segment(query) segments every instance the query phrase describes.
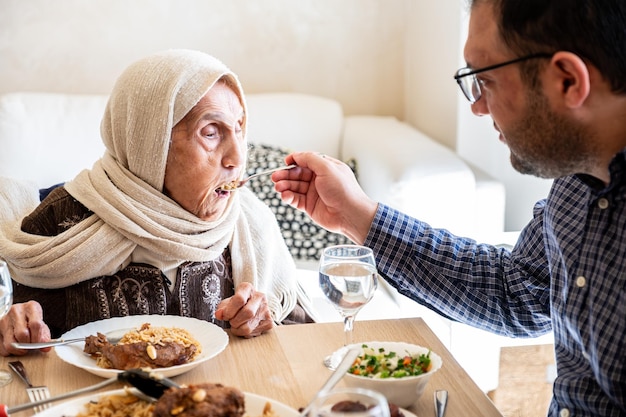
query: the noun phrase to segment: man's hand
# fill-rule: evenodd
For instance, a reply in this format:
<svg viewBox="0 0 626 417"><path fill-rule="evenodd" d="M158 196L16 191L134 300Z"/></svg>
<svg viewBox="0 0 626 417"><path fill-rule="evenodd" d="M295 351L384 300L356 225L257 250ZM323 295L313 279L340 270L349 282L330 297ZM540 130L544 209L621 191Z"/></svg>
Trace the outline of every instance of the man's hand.
<svg viewBox="0 0 626 417"><path fill-rule="evenodd" d="M40 304L35 301L31 301L24 303L14 304L5 317L0 320L0 355L4 356L15 355L25 355L29 351L20 349L15 349L10 344L14 342L44 342L50 340L50 331L43 319L43 312ZM47 353L52 348L45 348L40 350Z"/></svg>
<svg viewBox="0 0 626 417"><path fill-rule="evenodd" d="M222 300L218 306L215 315L217 319L230 322L232 334L243 337L249 338L257 336L272 329L274 325L270 312L265 294L255 291L254 287L249 283L244 282L235 289L235 293L232 297Z"/></svg>
<svg viewBox="0 0 626 417"><path fill-rule="evenodd" d="M367 196L359 185L355 176L350 167L341 161L331 157L311 152L295 152L285 158L286 164L297 164L295 168L288 170L281 170L273 173L271 177L275 184L275 190L280 194L283 201L296 208L304 211L318 224L330 231L343 234L359 245L364 243L375 215L378 204Z"/></svg>

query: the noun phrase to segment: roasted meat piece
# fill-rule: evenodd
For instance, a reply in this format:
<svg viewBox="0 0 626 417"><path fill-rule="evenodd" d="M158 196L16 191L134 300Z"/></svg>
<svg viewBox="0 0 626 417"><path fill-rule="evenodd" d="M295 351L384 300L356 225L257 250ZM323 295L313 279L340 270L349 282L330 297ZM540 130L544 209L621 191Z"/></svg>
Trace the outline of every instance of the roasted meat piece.
<svg viewBox="0 0 626 417"><path fill-rule="evenodd" d="M109 343L106 336L103 334L98 332L96 336L90 336L86 337L85 341L85 345L83 351L88 354L93 355L97 355L101 352L104 345L108 345Z"/></svg>
<svg viewBox="0 0 626 417"><path fill-rule="evenodd" d="M204 383L168 389L158 401L155 405L153 416L158 417L168 417L172 416L185 417L197 416L210 417L243 417L245 410L244 395L238 388L227 387L220 384Z"/></svg>
<svg viewBox="0 0 626 417"><path fill-rule="evenodd" d="M128 369L148 367L153 368L160 368L180 365L189 362L196 352L196 346L185 347L177 343L171 342L160 345L155 345L145 342L137 342L139 343L121 344L113 345L108 343L103 345L101 351L102 359L108 361L112 368L121 370Z"/></svg>
<svg viewBox="0 0 626 417"><path fill-rule="evenodd" d="M189 362L194 356L196 352L196 346L192 345L188 347L172 342L157 345L153 345L147 342L143 342L113 345L109 343L104 335L98 333L98 336L90 336L86 338L84 352L96 357L99 365L105 368L110 368L122 370L147 367L152 368L161 368L179 365Z"/></svg>
<svg viewBox="0 0 626 417"><path fill-rule="evenodd" d="M85 340L85 345L83 351L96 359L98 366L105 368L110 368L123 370L146 367L153 368L161 368L175 366L191 362L198 352L199 344L190 344L186 346L176 341L155 340L154 338L141 341L140 332L131 333L130 342L125 342L126 334L118 344L111 344L107 339L106 335L99 333L95 336L88 336ZM139 331L147 331L151 329L149 324L144 324Z"/></svg>

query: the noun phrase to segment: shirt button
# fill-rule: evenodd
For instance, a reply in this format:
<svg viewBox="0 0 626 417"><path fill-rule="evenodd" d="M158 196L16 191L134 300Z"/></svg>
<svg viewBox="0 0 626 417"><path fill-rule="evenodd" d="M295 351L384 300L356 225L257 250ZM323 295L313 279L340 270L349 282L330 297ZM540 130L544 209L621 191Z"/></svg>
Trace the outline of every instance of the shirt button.
<svg viewBox="0 0 626 417"><path fill-rule="evenodd" d="M590 360L590 356L588 352L587 351L583 351L582 356L583 354L584 360L585 358L588 362Z"/></svg>
<svg viewBox="0 0 626 417"><path fill-rule="evenodd" d="M608 208L609 207L609 203L608 199L604 198L600 198L597 202L598 207L603 210Z"/></svg>
<svg viewBox="0 0 626 417"><path fill-rule="evenodd" d="M586 284L586 280L584 276L580 276L578 277L577 277L575 282L577 287L581 288L585 286Z"/></svg>
<svg viewBox="0 0 626 417"><path fill-rule="evenodd" d="M567 409L565 408L560 410L559 415L561 417L570 417L570 411Z"/></svg>

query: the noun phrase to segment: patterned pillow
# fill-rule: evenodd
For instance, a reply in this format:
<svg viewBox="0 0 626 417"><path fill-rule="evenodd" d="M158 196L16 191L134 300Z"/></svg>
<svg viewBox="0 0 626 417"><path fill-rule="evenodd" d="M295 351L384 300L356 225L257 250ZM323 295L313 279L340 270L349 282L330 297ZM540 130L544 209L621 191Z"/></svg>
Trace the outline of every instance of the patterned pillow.
<svg viewBox="0 0 626 417"><path fill-rule="evenodd" d="M322 249L327 246L352 243L349 239L342 235L330 232L315 223L307 214L284 203L274 189L274 184L268 175L251 179L246 185L263 201L268 205L275 215L282 232L285 241L295 261L319 261ZM287 149L267 145L250 143L247 171L248 175L284 165L284 158L291 152ZM352 170L356 173L356 161L349 161Z"/></svg>

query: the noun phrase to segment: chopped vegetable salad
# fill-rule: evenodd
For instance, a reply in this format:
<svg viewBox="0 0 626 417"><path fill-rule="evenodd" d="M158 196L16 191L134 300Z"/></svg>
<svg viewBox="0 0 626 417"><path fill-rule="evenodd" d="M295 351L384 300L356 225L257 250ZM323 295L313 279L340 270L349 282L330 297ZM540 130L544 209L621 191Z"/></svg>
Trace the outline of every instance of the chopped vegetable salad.
<svg viewBox="0 0 626 417"><path fill-rule="evenodd" d="M383 348L376 349L371 348L364 344L362 347L364 350L363 354L357 357L353 365L347 372L352 374L372 378L401 378L411 376L416 376L428 372L431 368L430 349L427 354L422 354L413 356L408 352L401 354L394 352L388 352Z"/></svg>

